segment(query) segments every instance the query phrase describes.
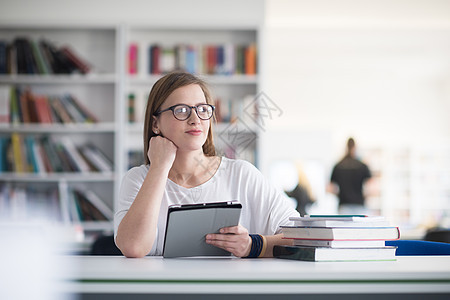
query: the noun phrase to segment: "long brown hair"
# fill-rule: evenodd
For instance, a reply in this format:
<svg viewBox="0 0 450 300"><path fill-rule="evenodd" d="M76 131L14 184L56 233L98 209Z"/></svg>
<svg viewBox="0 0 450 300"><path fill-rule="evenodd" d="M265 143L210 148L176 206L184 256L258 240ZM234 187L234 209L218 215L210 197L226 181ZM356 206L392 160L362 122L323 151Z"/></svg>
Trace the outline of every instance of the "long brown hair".
<svg viewBox="0 0 450 300"><path fill-rule="evenodd" d="M144 141L144 155L146 164L149 164L148 151L150 139L158 134L153 133L152 127L154 121L153 116L155 112L159 110L162 105L172 92L181 87L192 84L196 84L200 86L204 94L208 104L213 104L212 97L207 85L203 80L189 73L176 71L178 72L172 72L159 79L153 86L149 95L145 114L144 133L143 137ZM207 156L215 156L216 154L213 138L211 122L210 124L207 138L203 146L203 153Z"/></svg>

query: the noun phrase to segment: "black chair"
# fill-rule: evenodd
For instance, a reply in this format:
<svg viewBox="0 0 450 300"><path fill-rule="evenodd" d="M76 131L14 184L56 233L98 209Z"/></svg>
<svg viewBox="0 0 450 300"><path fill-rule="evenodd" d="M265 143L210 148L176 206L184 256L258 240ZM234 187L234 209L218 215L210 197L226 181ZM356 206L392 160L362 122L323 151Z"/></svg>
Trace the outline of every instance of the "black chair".
<svg viewBox="0 0 450 300"><path fill-rule="evenodd" d="M429 230L428 231L424 237L425 242L426 241L430 241L441 242L450 243L450 229L438 228L434 228Z"/></svg>
<svg viewBox="0 0 450 300"><path fill-rule="evenodd" d="M90 255L118 255L122 256L123 255L120 250L115 244L113 235L110 235L106 236L99 236L95 241L92 246Z"/></svg>

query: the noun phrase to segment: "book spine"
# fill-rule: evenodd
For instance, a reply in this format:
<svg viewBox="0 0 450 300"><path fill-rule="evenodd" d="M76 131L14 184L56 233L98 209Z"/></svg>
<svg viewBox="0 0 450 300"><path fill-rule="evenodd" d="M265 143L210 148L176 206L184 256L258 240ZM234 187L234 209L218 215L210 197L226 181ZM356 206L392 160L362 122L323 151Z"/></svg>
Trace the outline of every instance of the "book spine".
<svg viewBox="0 0 450 300"><path fill-rule="evenodd" d="M128 58L128 70L129 74L137 74L138 72L138 46L136 43L132 43L129 45Z"/></svg>
<svg viewBox="0 0 450 300"><path fill-rule="evenodd" d="M8 60L7 53L7 42L2 40L0 42L0 74L6 74L8 73L7 66L7 58Z"/></svg>
<svg viewBox="0 0 450 300"><path fill-rule="evenodd" d="M33 50L33 55L34 55L37 66L37 68L40 74L50 74L49 67L41 51L41 49L36 41L31 41L31 45Z"/></svg>
<svg viewBox="0 0 450 300"><path fill-rule="evenodd" d="M316 248L312 247L309 249L304 249L303 251L299 251L296 248L292 247L279 245L275 245L273 248L273 256L277 258L296 260L311 261L315 261L315 249Z"/></svg>
<svg viewBox="0 0 450 300"><path fill-rule="evenodd" d="M67 137L62 137L60 141L66 150L79 171L84 172L88 172L90 171L90 167L82 157L71 140Z"/></svg>
<svg viewBox="0 0 450 300"><path fill-rule="evenodd" d="M135 123L136 121L135 108L136 104L135 101L135 97L134 93L130 93L128 96L128 122L131 123Z"/></svg>
<svg viewBox="0 0 450 300"><path fill-rule="evenodd" d="M70 95L66 95L62 97L61 96L60 100L63 105L64 105L65 109L71 117L76 123L82 123L86 122L86 118L85 117L77 108L72 101Z"/></svg>
<svg viewBox="0 0 450 300"><path fill-rule="evenodd" d="M245 74L248 75L255 75L256 73L256 46L253 44L252 44L248 46L245 52Z"/></svg>
<svg viewBox="0 0 450 300"><path fill-rule="evenodd" d="M53 109L58 117L64 124L73 123L72 117L70 116L60 98L56 97L50 99L50 105Z"/></svg>
<svg viewBox="0 0 450 300"><path fill-rule="evenodd" d="M0 86L0 123L9 123L10 121L10 97L11 87L9 86Z"/></svg>
<svg viewBox="0 0 450 300"><path fill-rule="evenodd" d="M77 55L75 53L70 47L66 46L64 46L60 50L65 57L83 74L89 73L91 69L90 65L85 61L83 60Z"/></svg>
<svg viewBox="0 0 450 300"><path fill-rule="evenodd" d="M22 138L19 134L15 133L11 134L11 139L13 158L13 171L17 173L21 173L25 172L25 164L24 166L25 158L23 157L22 144Z"/></svg>
<svg viewBox="0 0 450 300"><path fill-rule="evenodd" d="M18 92L16 88L15 87L11 87L10 92L10 123L13 124L19 124L21 121L20 113L19 108L20 106L18 96L17 97Z"/></svg>
<svg viewBox="0 0 450 300"><path fill-rule="evenodd" d="M97 170L101 172L111 172L112 170L112 164L100 150L96 147L92 145L83 145L85 146L81 147L80 151L84 158Z"/></svg>
<svg viewBox="0 0 450 300"><path fill-rule="evenodd" d="M97 116L92 113L85 105L83 105L81 101L80 101L72 95L68 95L68 98L71 103L79 112L83 117L86 122L93 123L97 123L99 120Z"/></svg>

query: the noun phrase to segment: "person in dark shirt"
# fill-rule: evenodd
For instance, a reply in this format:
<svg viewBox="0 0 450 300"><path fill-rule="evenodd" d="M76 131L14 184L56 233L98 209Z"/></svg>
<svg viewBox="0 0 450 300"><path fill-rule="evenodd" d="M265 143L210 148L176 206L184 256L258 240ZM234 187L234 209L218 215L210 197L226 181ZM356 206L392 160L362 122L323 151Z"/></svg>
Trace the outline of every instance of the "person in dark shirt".
<svg viewBox="0 0 450 300"><path fill-rule="evenodd" d="M353 138L349 138L347 142L347 152L343 159L334 166L331 176L331 191L338 195L339 201L339 213L344 214L366 214L365 203L365 198L363 192L363 184L371 177L371 173L367 165L356 158L356 146Z"/></svg>

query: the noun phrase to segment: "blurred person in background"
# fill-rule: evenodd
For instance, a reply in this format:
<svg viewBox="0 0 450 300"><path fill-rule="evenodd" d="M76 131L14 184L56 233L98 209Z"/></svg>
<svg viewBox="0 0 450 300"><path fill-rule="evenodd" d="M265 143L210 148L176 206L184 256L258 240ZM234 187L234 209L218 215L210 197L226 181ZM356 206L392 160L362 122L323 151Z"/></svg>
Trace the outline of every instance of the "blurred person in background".
<svg viewBox="0 0 450 300"><path fill-rule="evenodd" d="M349 138L347 142L347 147L346 154L334 167L332 171L330 183L328 190L330 192L337 195L339 200L339 214L367 214L367 210L365 206L365 197L363 191L364 185L371 176L371 173L367 165L365 164L356 157L356 144L354 138Z"/></svg>

